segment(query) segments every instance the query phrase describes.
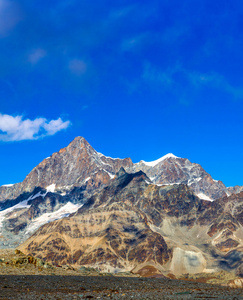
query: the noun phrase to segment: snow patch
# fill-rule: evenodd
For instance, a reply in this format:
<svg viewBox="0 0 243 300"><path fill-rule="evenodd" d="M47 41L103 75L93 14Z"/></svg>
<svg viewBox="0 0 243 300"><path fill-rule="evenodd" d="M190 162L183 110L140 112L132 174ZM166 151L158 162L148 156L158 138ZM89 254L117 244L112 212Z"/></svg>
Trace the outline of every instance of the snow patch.
<svg viewBox="0 0 243 300"><path fill-rule="evenodd" d="M51 192L54 193L55 191L56 184L52 184L46 187L47 192Z"/></svg>
<svg viewBox="0 0 243 300"><path fill-rule="evenodd" d="M211 201L215 201L203 193L197 193L196 195L202 200L210 201L213 202Z"/></svg>
<svg viewBox="0 0 243 300"><path fill-rule="evenodd" d="M6 185L2 185L2 187L10 187L14 185L15 184L4 184Z"/></svg>
<svg viewBox="0 0 243 300"><path fill-rule="evenodd" d="M229 196L232 194L227 190L226 191L226 195Z"/></svg>
<svg viewBox="0 0 243 300"><path fill-rule="evenodd" d="M29 197L28 199L21 202L13 206L2 211L0 211L0 228L2 227L2 223L6 215L17 209L29 208L31 206L27 204L30 199Z"/></svg>
<svg viewBox="0 0 243 300"><path fill-rule="evenodd" d="M100 162L104 165L109 165L107 166L112 167L111 165L107 163L102 161L102 159L100 159ZM101 156L100 155L100 157L101 157Z"/></svg>
<svg viewBox="0 0 243 300"><path fill-rule="evenodd" d="M28 201L36 199L38 197L42 197L44 198L48 192L53 190L53 187L55 190L55 184L53 184L46 188L47 189L46 193L42 194L41 194L40 190L37 194L32 195L27 199L17 204L2 211L0 211L0 228L2 227L2 223L5 218L6 215L12 212L17 209L29 208L32 205L27 205ZM59 210L61 210L60 213L62 213L62 211L61 209L64 208L64 210L70 210L69 214L73 212L74 208L73 206L73 209L73 211L70 205L65 208L63 207ZM72 205L79 208L80 206L79 207L71 203L71 205ZM42 217L41 215L40 219ZM68 203L70 203L69 201Z"/></svg>
<svg viewBox="0 0 243 300"><path fill-rule="evenodd" d="M46 213L37 218L29 225L27 230L25 234L28 234L32 232L37 230L40 227L45 224L62 218L67 217L72 213L76 212L83 204L81 205L76 205L70 202L69 202L56 211L51 213Z"/></svg>
<svg viewBox="0 0 243 300"><path fill-rule="evenodd" d="M98 156L100 157L104 156L104 157L114 160L118 160L116 159L120 160L124 160L120 158L114 158L107 156L104 155L104 154L97 152Z"/></svg>
<svg viewBox="0 0 243 300"><path fill-rule="evenodd" d="M166 183L160 184L156 184L154 185L161 187L159 186L164 186L177 185L181 184L181 182L176 182L178 183Z"/></svg>
<svg viewBox="0 0 243 300"><path fill-rule="evenodd" d="M112 174L111 173L104 169L103 170L104 172L105 170L106 174L107 172L111 179L112 179L116 176Z"/></svg>
<svg viewBox="0 0 243 300"><path fill-rule="evenodd" d="M60 186L56 189L61 191L64 190L71 190L73 187L73 185L69 185L65 186Z"/></svg>
<svg viewBox="0 0 243 300"><path fill-rule="evenodd" d="M169 158L179 158L171 153L168 154L156 160L151 162L147 162L143 160L141 160L141 162L148 166L153 167L162 161L163 161Z"/></svg>
<svg viewBox="0 0 243 300"><path fill-rule="evenodd" d="M86 183L89 179L90 181L90 177L89 177L87 178L86 178L84 182Z"/></svg>
<svg viewBox="0 0 243 300"><path fill-rule="evenodd" d="M202 177L197 177L199 178L193 178L189 179L189 180L187 184L190 185L191 185L202 180Z"/></svg>
<svg viewBox="0 0 243 300"><path fill-rule="evenodd" d="M38 194L32 195L27 199L27 201L32 200L40 196L43 197L45 197L46 194L41 194L41 192L36 193Z"/></svg>

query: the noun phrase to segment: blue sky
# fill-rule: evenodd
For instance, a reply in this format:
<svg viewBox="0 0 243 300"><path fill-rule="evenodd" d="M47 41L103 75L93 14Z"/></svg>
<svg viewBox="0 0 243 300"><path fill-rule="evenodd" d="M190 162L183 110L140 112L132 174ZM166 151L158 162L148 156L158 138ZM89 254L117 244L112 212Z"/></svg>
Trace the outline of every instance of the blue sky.
<svg viewBox="0 0 243 300"><path fill-rule="evenodd" d="M213 0L113 1L44 0L28 1L0 0L0 185L22 181L31 170L46 157L65 146L77 136L83 136L98 151L113 157L131 157L134 162L141 160L153 161L169 152L199 164L216 179L221 179L227 186L243 185L242 171L243 167L243 141L242 137L243 121L243 4L239 1Z"/></svg>

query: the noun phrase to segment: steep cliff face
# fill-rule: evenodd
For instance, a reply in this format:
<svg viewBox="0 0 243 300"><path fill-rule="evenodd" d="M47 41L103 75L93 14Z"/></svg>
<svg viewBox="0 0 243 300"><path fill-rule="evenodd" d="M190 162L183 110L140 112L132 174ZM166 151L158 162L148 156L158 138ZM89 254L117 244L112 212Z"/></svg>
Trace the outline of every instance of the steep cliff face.
<svg viewBox="0 0 243 300"><path fill-rule="evenodd" d="M171 272L175 274L186 273L196 273L220 268L223 261L226 269L232 267L228 258L232 250L239 258L234 267L239 266L243 242L241 237L243 233L241 223L241 218L243 198L243 194L237 195L237 205L234 197L224 199L212 202L200 200L187 186L182 184L159 186L152 184L148 177L141 171L130 175L122 169L108 186L88 199L84 205L75 213L67 218L47 224L42 227L20 247L21 251L47 260L65 264L68 263L94 266L102 270L111 271L132 270L137 271L146 266L153 266L164 272Z"/></svg>
<svg viewBox="0 0 243 300"><path fill-rule="evenodd" d="M95 151L85 139L81 137L78 137L66 147L55 153L50 157L41 162L26 178L23 183L24 186L30 188L35 185L45 188L51 184L55 184L57 189L67 186L74 185L79 182L80 183L85 182L91 175L95 175L99 171L103 171L111 178L122 167L128 167L132 165L131 159L110 159Z"/></svg>

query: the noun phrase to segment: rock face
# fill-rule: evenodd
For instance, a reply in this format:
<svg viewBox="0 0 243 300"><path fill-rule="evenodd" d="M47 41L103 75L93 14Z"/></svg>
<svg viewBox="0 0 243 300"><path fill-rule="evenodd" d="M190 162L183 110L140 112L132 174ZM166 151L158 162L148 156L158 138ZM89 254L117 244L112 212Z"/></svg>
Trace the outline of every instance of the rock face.
<svg viewBox="0 0 243 300"><path fill-rule="evenodd" d="M43 161L30 172L23 182L10 186L4 186L0 187L0 230L2 238L0 238L0 247L13 247L19 244L19 242L28 237L31 233L45 222L51 221L55 216L54 212L57 211L57 218L73 213L76 207L71 205L65 206L70 202L77 206L76 210L94 191L98 190L108 184L121 167L128 168L133 165L130 158L122 159L113 159L105 156L95 151L83 137L78 137L66 147L55 153ZM50 212L53 216L48 220L47 216L40 217ZM64 211L60 215L60 210L62 206Z"/></svg>
<svg viewBox="0 0 243 300"><path fill-rule="evenodd" d="M48 261L57 262L61 264L83 265L95 267L103 271L138 271L145 267L154 267L160 271L176 274L205 272L210 269L235 268L241 264L243 243L242 236L243 232L241 214L243 210L243 193L212 202L200 200L186 184L158 186L152 183L142 170L133 174L129 174L121 170L108 186L88 199L86 203L73 215L43 226L31 237L18 248L28 255L32 255Z"/></svg>
<svg viewBox="0 0 243 300"><path fill-rule="evenodd" d="M228 187L227 189L229 194L235 194L239 193L243 191L243 186L237 186L239 185L232 187Z"/></svg>
<svg viewBox="0 0 243 300"><path fill-rule="evenodd" d="M198 164L192 163L187 159L177 157L172 154L169 154L154 162L147 163L143 161L141 161L133 166L131 170L141 170L145 172L155 184L179 184L181 183L186 184L201 198L207 200L214 200L225 196L230 193L222 182L220 181L213 180L211 176Z"/></svg>
<svg viewBox="0 0 243 300"><path fill-rule="evenodd" d="M11 186L0 186L0 203L9 200L14 200L24 193L32 192L37 186L46 189L51 186L57 191L67 192L71 190L75 187L82 187L91 193L95 190L108 184L109 182L120 169L122 167L127 171L131 173L141 170L156 184L186 184L201 198L207 200L214 200L230 194L242 191L242 187L237 186L227 189L224 184L220 181L213 180L211 176L199 165L191 162L187 159L177 157L172 154L168 154L156 161L147 163L143 161L134 164L130 158L120 159L114 159L97 152L91 146L83 137L76 137L68 146L53 154L44 160L29 173L23 182L15 184Z"/></svg>
<svg viewBox="0 0 243 300"><path fill-rule="evenodd" d="M169 261L171 254L162 236L151 230L147 221L146 215L135 206L136 195L132 189L141 189L141 194L143 189L148 185L144 179L148 178L144 173L140 172L134 174L124 174L115 178L108 187L93 196L72 216L50 224L51 228L47 224L38 231L21 247L24 251L36 253L37 256L61 264L68 264L91 265L104 271L113 271L130 270L139 265L147 261L157 263L163 265Z"/></svg>
<svg viewBox="0 0 243 300"><path fill-rule="evenodd" d="M0 187L0 248L15 247L25 241L19 248L25 253L59 264L83 265L96 267L103 271L132 271L136 273L149 270L158 275L165 272L176 274L204 272L213 269L224 268L228 270L239 268L242 262L243 252L242 232L243 220L243 193L241 187L227 188L222 182L214 180L200 165L192 163L188 160L169 154L156 161L133 164L130 158L118 159L107 157L94 150L84 138L78 137L65 148L46 159L30 172L23 182L9 187Z"/></svg>
<svg viewBox="0 0 243 300"><path fill-rule="evenodd" d="M0 188L0 200L12 199L15 198L24 192L31 192L36 187L46 188L51 185L55 185L55 189L66 190L74 186L80 186L86 182L89 188L95 187L96 188L103 184L107 184L110 179L122 167L127 168L133 165L130 158L122 159L113 159L105 156L95 151L83 137L77 137L68 146L53 154L48 158L44 160L30 172L22 183L19 183L9 187L4 186Z"/></svg>

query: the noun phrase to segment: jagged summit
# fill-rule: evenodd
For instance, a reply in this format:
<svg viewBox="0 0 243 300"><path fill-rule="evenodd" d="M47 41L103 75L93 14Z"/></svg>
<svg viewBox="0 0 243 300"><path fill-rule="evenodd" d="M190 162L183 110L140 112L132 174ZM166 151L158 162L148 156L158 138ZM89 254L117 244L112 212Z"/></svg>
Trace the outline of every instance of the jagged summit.
<svg viewBox="0 0 243 300"><path fill-rule="evenodd" d="M10 186L4 186L0 187L0 202L9 199L16 199L22 192L30 192L37 186L45 189L52 184L55 185L56 190L69 190L75 187L80 187L84 186L89 191L96 189L108 184L110 180L114 178L117 172L123 167L125 172L132 173L142 170L150 179L155 184L177 184L181 183L186 184L198 195L204 195L205 198L214 200L230 194L235 190L228 190L222 182L213 180L212 178L200 165L192 163L187 159L178 157L171 153L165 155L155 161L147 162L142 160L138 163L134 164L130 158L123 159L106 156L96 151L82 136L78 136L66 147L61 149L45 159L29 173L23 182Z"/></svg>
<svg viewBox="0 0 243 300"><path fill-rule="evenodd" d="M130 158L120 159L112 159L103 155L101 157L99 154L83 137L79 136L74 139L67 147L61 149L57 152L53 153L48 159L45 159L30 172L26 177L24 181L11 187L0 187L0 201L17 198L22 192L30 192L37 186L45 189L52 184L56 186L56 190L69 190L75 186L81 187L81 186L86 185L89 190L100 187L103 185L108 183L110 179L112 179L122 166L126 169L132 166L133 164Z"/></svg>

